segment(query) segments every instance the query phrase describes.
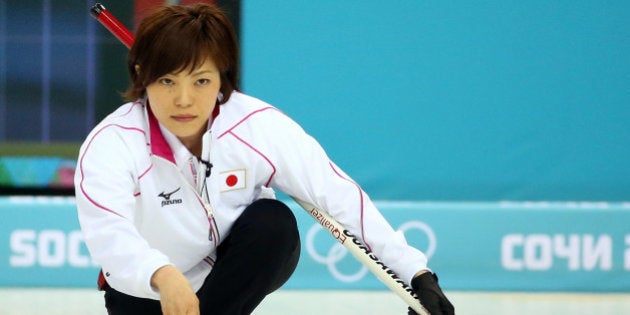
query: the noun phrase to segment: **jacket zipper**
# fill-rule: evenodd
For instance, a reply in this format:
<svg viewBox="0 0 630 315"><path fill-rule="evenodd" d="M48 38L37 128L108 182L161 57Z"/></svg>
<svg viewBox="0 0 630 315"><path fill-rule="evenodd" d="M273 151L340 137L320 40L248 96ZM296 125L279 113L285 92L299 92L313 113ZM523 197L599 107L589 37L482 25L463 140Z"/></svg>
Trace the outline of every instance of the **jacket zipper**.
<svg viewBox="0 0 630 315"><path fill-rule="evenodd" d="M199 195L206 213L210 225L209 240L214 241L215 247L217 246L220 239L210 200L210 196L207 182L211 175L212 165L210 161L211 137L212 133L209 131L202 136L202 153L198 160L197 166L192 168L195 170L194 178L195 177L196 190Z"/></svg>

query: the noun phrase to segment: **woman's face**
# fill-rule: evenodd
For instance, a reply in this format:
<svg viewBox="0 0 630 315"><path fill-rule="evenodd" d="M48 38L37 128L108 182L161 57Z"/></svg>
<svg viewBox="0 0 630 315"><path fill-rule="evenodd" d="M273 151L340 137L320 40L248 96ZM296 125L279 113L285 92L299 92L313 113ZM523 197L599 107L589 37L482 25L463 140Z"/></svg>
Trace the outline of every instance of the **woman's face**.
<svg viewBox="0 0 630 315"><path fill-rule="evenodd" d="M209 59L196 69L185 69L177 73L166 74L147 86L146 91L152 111L159 122L182 141L184 145L190 149L199 143L202 135L206 131L208 120L215 106L221 85L220 78L220 73L213 61ZM139 71L142 71L140 66Z"/></svg>

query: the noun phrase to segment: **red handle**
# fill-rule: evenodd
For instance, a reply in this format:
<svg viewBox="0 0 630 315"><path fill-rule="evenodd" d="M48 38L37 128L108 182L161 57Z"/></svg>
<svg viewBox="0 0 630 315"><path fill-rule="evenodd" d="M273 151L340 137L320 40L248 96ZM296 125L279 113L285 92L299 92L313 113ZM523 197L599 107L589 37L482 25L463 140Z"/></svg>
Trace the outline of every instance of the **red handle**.
<svg viewBox="0 0 630 315"><path fill-rule="evenodd" d="M95 18L104 26L116 37L128 48L132 47L134 40L134 35L118 20L112 15L109 12L101 3L96 3L90 11L91 15Z"/></svg>

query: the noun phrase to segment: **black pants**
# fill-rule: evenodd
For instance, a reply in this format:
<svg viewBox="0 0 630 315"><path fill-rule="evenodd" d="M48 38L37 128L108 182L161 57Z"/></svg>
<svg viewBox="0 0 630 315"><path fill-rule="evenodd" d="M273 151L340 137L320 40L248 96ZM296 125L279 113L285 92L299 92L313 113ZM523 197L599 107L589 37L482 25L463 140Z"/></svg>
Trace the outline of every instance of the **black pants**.
<svg viewBox="0 0 630 315"><path fill-rule="evenodd" d="M256 201L246 208L244 212L235 222L229 236L218 246L217 259L212 271L205 280L203 286L197 293L200 303L201 314L228 315L250 314L268 294L280 288L289 278L296 268L300 253L300 240L295 217L289 208L278 200L262 199ZM106 288L105 301L108 314L115 315L161 314L160 302L156 300L133 297L110 288Z"/></svg>

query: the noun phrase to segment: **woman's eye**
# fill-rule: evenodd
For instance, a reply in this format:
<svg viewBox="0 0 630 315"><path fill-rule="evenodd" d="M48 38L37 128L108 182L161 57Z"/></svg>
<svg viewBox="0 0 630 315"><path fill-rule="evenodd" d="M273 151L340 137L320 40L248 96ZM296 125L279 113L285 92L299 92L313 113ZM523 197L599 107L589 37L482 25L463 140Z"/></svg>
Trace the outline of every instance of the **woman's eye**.
<svg viewBox="0 0 630 315"><path fill-rule="evenodd" d="M210 80L208 79L199 79L197 82L197 84L201 85L205 85L210 83Z"/></svg>
<svg viewBox="0 0 630 315"><path fill-rule="evenodd" d="M172 85L173 83L174 82L170 79L166 78L163 78L159 80L160 83L166 85Z"/></svg>

